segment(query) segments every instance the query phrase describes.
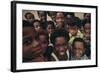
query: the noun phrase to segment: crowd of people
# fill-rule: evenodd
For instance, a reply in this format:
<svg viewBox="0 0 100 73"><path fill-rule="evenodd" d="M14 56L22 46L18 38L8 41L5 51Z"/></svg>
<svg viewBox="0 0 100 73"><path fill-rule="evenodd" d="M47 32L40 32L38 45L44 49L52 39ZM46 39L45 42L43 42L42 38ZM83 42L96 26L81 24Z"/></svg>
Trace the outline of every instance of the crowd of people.
<svg viewBox="0 0 100 73"><path fill-rule="evenodd" d="M34 14L33 14L30 12L25 13L25 20L21 21L23 22L23 54L23 62L39 62L56 61L62 61L79 60L84 60L91 59L91 14L89 13L83 13L83 19L81 19L78 17L76 17L74 12L62 12L44 11L37 11L37 12L39 19L39 20L35 18ZM47 15L52 19L48 21L47 18Z"/></svg>

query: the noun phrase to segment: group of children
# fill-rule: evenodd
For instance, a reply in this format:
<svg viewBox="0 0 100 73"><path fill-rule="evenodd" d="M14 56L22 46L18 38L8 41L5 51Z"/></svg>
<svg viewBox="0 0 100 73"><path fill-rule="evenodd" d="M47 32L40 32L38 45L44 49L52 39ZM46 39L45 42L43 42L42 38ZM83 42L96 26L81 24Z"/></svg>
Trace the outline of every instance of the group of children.
<svg viewBox="0 0 100 73"><path fill-rule="evenodd" d="M83 18L85 18L81 20L81 19L75 16L75 13L71 12L64 12L42 11L37 11L38 17L41 19L39 20L35 19L34 14L27 12L25 15L26 20L23 20L23 62L38 62L55 61L60 61L77 60L84 60L91 59L91 25L91 14L89 13L84 13ZM47 21L47 15L52 19L49 21Z"/></svg>

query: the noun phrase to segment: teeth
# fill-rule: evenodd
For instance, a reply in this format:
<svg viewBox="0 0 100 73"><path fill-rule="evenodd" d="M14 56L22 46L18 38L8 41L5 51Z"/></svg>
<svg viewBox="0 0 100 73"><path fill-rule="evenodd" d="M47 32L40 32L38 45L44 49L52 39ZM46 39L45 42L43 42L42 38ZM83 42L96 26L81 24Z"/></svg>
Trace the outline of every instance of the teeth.
<svg viewBox="0 0 100 73"><path fill-rule="evenodd" d="M64 52L60 52L60 55L64 55Z"/></svg>

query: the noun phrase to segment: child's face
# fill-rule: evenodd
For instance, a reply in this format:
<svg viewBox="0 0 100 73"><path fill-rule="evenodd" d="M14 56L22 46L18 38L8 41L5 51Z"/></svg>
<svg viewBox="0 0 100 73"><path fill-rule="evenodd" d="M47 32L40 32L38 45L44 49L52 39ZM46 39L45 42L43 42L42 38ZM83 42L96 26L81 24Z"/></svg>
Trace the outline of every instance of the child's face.
<svg viewBox="0 0 100 73"><path fill-rule="evenodd" d="M78 30L77 26L68 26L68 30L69 32L72 36L76 36L78 31Z"/></svg>
<svg viewBox="0 0 100 73"><path fill-rule="evenodd" d="M86 25L85 23L84 30L84 37L85 41L88 41L88 43L91 38L91 26L88 22Z"/></svg>
<svg viewBox="0 0 100 73"><path fill-rule="evenodd" d="M32 14L28 14L27 17L26 17L28 22L32 22L34 19L33 20L33 15Z"/></svg>
<svg viewBox="0 0 100 73"><path fill-rule="evenodd" d="M74 48L74 52L76 59L80 59L83 54L85 49L84 46L83 42L81 42L77 41L76 43L75 41Z"/></svg>
<svg viewBox="0 0 100 73"><path fill-rule="evenodd" d="M84 17L84 19L89 20L91 18L91 14L87 13Z"/></svg>
<svg viewBox="0 0 100 73"><path fill-rule="evenodd" d="M37 56L42 52L39 42L34 39L33 29L30 27L24 27L23 30L23 58L26 59L31 59L35 57L36 56Z"/></svg>
<svg viewBox="0 0 100 73"><path fill-rule="evenodd" d="M40 35L39 37L39 41L42 49L43 54L46 50L48 45L48 42L45 35Z"/></svg>
<svg viewBox="0 0 100 73"><path fill-rule="evenodd" d="M48 24L47 28L47 32L50 33L53 31L52 25Z"/></svg>
<svg viewBox="0 0 100 73"><path fill-rule="evenodd" d="M64 25L64 14L59 12L59 13L56 14L56 24L58 28L62 28Z"/></svg>
<svg viewBox="0 0 100 73"><path fill-rule="evenodd" d="M57 53L61 56L66 54L67 49L67 45L64 37L57 37L55 41L55 48Z"/></svg>
<svg viewBox="0 0 100 73"><path fill-rule="evenodd" d="M40 25L40 23L39 22L35 22L33 25L36 31L39 32L41 28Z"/></svg>
<svg viewBox="0 0 100 73"><path fill-rule="evenodd" d="M90 23L86 23L84 26L84 31L91 30L91 24Z"/></svg>
<svg viewBox="0 0 100 73"><path fill-rule="evenodd" d="M54 12L50 12L50 16L53 21L55 21L56 13Z"/></svg>
<svg viewBox="0 0 100 73"><path fill-rule="evenodd" d="M41 21L45 22L46 21L46 17L47 17L45 12L41 11L39 11L39 16Z"/></svg>

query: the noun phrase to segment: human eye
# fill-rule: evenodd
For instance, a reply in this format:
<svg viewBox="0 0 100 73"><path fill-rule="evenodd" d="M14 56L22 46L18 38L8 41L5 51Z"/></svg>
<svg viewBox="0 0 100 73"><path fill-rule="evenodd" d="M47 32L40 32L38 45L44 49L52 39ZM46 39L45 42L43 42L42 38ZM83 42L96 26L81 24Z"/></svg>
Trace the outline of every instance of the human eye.
<svg viewBox="0 0 100 73"><path fill-rule="evenodd" d="M30 38L24 38L23 41L23 45L30 45L32 43L32 39Z"/></svg>

